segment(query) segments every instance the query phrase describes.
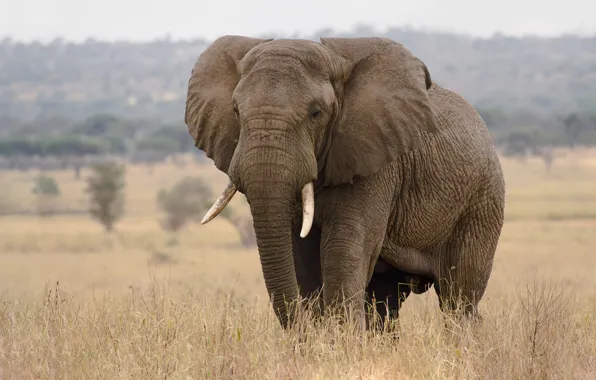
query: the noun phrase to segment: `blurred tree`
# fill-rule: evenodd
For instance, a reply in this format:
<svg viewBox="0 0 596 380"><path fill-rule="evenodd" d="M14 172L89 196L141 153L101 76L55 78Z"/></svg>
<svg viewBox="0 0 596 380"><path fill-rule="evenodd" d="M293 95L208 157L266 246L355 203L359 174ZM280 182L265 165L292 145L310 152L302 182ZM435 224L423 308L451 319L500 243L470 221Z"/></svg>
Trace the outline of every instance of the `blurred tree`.
<svg viewBox="0 0 596 380"><path fill-rule="evenodd" d="M167 190L161 189L157 195L157 200L158 208L166 214L165 218L161 222L161 226L166 230L172 232L176 232L184 226L188 221L200 219L210 206L210 201L212 196L210 189L204 179L199 177L185 177L180 180L171 188Z"/></svg>
<svg viewBox="0 0 596 380"><path fill-rule="evenodd" d="M40 175L35 178L32 192L36 195L37 203L37 211L39 216L47 216L53 214L55 211L55 199L61 194L57 183L53 177L45 175Z"/></svg>
<svg viewBox="0 0 596 380"><path fill-rule="evenodd" d="M535 133L525 130L527 131L517 131L509 133L504 142L504 153L506 156L520 158L523 162L527 156L536 152L536 144Z"/></svg>
<svg viewBox="0 0 596 380"><path fill-rule="evenodd" d="M195 222L199 222L210 207L214 201L211 191L204 179L199 177L185 177L177 182L173 187L167 190L163 189L158 193L157 198L158 208L167 215L160 222L163 229L172 232L177 232L187 223L191 221ZM241 245L246 248L252 248L256 247L256 237L251 217L238 214L229 204L218 216L228 221L236 230L240 237Z"/></svg>
<svg viewBox="0 0 596 380"><path fill-rule="evenodd" d="M116 163L108 162L96 164L91 167L92 173L87 179L87 187L85 190L90 196L90 202L89 211L92 218L100 222L104 227L107 232L111 232L115 224L124 214L124 196L123 191L125 187L125 167Z"/></svg>
<svg viewBox="0 0 596 380"><path fill-rule="evenodd" d="M53 177L46 175L40 175L35 178L35 185L32 190L33 194L40 195L57 196L61 193L58 186L57 183Z"/></svg>
<svg viewBox="0 0 596 380"><path fill-rule="evenodd" d="M550 173L556 157L555 151L553 147L548 145L538 146L537 152L538 156L542 159L545 166L545 170L547 175Z"/></svg>
<svg viewBox="0 0 596 380"><path fill-rule="evenodd" d="M564 131L568 141L569 146L572 150L575 147L583 130L583 126L577 114L575 113L571 113L564 116L559 117L564 127Z"/></svg>
<svg viewBox="0 0 596 380"><path fill-rule="evenodd" d="M194 144L192 139L189 134L188 129L184 124L170 124L161 127L152 133L150 137L156 138L160 138L167 139L172 141L176 141L178 145L175 152L188 152L194 149Z"/></svg>

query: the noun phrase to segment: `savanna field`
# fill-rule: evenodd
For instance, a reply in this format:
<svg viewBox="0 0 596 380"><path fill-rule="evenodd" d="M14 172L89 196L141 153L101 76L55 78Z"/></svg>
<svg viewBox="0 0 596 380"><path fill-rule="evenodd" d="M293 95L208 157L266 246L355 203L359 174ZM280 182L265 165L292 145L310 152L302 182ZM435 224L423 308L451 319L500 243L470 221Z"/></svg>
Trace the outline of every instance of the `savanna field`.
<svg viewBox="0 0 596 380"><path fill-rule="evenodd" d="M502 158L507 188L506 219L488 287L479 307L484 319L478 327L442 317L434 291L408 297L401 312L399 341L388 334L354 335L330 320L317 327L304 323L305 340L298 339L298 331L283 332L269 307L257 250L242 248L239 235L226 219L220 217L203 226L191 222L175 235L160 228L160 213L156 206L156 193L186 175L207 177L217 195L228 179L210 164L181 167L170 164L157 165L151 174L143 165L129 165L126 170L126 213L110 235L85 213L42 217L24 214L0 216L0 379L596 379L596 151L579 150L559 156L548 175L540 159L517 160ZM33 211L36 202L31 190L36 171L6 171L0 173L0 207ZM48 172L60 185L59 207L84 211L88 204L84 178L75 180L72 170ZM230 205L247 214L248 210L244 199L239 193Z"/></svg>

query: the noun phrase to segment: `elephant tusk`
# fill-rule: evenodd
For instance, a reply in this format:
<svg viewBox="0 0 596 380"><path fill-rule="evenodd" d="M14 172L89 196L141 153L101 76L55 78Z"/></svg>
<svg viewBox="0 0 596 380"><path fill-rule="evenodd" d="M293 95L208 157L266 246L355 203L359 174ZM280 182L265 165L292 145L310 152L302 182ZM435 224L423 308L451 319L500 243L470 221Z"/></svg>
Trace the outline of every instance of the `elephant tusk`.
<svg viewBox="0 0 596 380"><path fill-rule="evenodd" d="M227 205L231 200L235 194L237 190L234 184L230 181L224 190L205 215L201 222L202 225L207 223L217 216Z"/></svg>
<svg viewBox="0 0 596 380"><path fill-rule="evenodd" d="M314 213L314 205L315 207L314 198L314 190L313 183L309 182L303 187L302 191L302 195L303 215L302 227L300 235L303 238L307 236L312 226Z"/></svg>

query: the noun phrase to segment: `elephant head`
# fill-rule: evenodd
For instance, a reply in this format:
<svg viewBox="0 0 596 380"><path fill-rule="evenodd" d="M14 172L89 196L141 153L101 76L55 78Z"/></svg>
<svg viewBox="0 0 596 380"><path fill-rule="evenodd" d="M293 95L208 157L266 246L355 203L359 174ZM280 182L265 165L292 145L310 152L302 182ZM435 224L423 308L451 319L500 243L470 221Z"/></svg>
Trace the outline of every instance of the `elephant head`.
<svg viewBox="0 0 596 380"><path fill-rule="evenodd" d="M355 177L371 175L398 157L420 146L426 134L436 131L436 124L428 97L428 90L432 84L429 72L424 64L400 44L388 39L376 38L321 38L321 44L306 40L271 40L234 36L225 36L218 39L201 54L193 68L188 87L185 121L197 147L213 160L217 168L229 175L230 183L202 221L206 223L217 215L238 191L245 194L251 210L265 282L281 325L288 325L288 313L284 301L296 300L298 292L292 252L292 224L296 204L302 197L303 213L301 237L307 236L313 222L314 206L313 182L322 187L351 183Z"/></svg>

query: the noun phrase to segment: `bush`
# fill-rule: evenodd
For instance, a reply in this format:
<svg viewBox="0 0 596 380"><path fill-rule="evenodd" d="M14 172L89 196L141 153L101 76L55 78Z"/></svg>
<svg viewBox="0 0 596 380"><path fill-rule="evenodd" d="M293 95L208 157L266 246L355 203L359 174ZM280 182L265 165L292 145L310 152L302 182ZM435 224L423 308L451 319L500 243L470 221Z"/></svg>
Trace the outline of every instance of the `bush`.
<svg viewBox="0 0 596 380"><path fill-rule="evenodd" d="M182 228L188 221L196 221L200 220L211 205L212 194L209 188L203 179L199 177L185 177L177 182L173 187L168 190L163 189L158 192L157 199L158 208L167 214L161 222L161 226L168 231L175 232Z"/></svg>
<svg viewBox="0 0 596 380"><path fill-rule="evenodd" d="M101 163L91 167L92 173L87 179L87 187L85 191L90 194L90 204L89 211L92 218L100 222L108 233L112 231L116 222L124 215L124 197L123 190L125 187L125 182L124 178L125 172L125 166L114 163Z"/></svg>
<svg viewBox="0 0 596 380"><path fill-rule="evenodd" d="M169 190L162 189L157 196L158 208L166 214L164 219L161 220L161 227L168 231L175 232L179 230L189 221L196 222L200 222L215 200L206 182L201 177L187 177L182 179ZM224 210L222 210L218 217L226 219L236 230L239 234L242 246L246 248L251 248L256 246L256 237L251 218L237 214L229 204Z"/></svg>
<svg viewBox="0 0 596 380"><path fill-rule="evenodd" d="M37 200L37 213L41 216L45 216L53 214L55 210L55 199L61 194L57 183L53 177L45 175L41 175L35 178L35 184L32 191L36 196Z"/></svg>
<svg viewBox="0 0 596 380"><path fill-rule="evenodd" d="M46 175L39 175L35 180L35 185L33 189L33 193L37 195L42 195L55 197L59 195L60 191L56 181L53 177Z"/></svg>

